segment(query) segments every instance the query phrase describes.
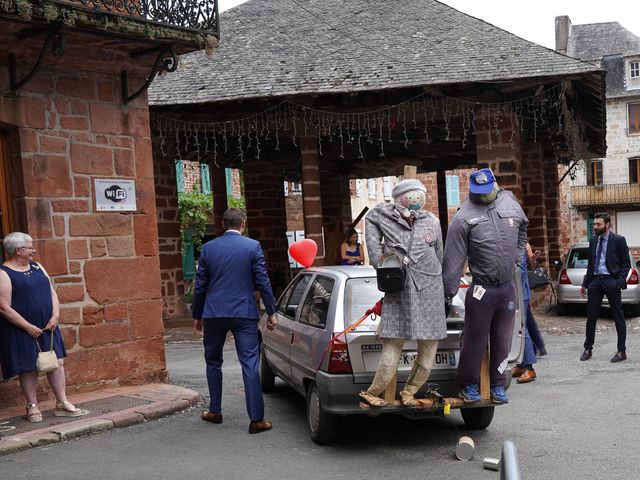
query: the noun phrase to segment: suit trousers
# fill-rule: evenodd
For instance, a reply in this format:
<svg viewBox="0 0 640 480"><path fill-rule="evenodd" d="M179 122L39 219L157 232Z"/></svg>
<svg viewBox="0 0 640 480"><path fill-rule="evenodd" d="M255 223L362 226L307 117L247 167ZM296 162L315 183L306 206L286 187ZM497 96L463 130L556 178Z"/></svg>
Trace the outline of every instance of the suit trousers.
<svg viewBox="0 0 640 480"><path fill-rule="evenodd" d="M606 276L599 278L594 276L587 290L588 295L587 308L586 338L584 344L584 348L589 350L593 347L595 340L596 325L599 315L603 298L606 294L615 324L617 335L617 350L623 353L626 349L626 324L623 311L621 297L621 290L613 276Z"/></svg>
<svg viewBox="0 0 640 480"><path fill-rule="evenodd" d="M206 366L206 370L210 399L209 412L221 413L222 393L222 374L223 350L228 331L233 333L237 355L241 365L245 392L246 407L251 421L258 421L264 419L264 403L260 384L259 369L260 347L257 319L229 318L204 318L203 322L204 342L204 351Z"/></svg>
<svg viewBox="0 0 640 480"><path fill-rule="evenodd" d="M508 282L500 285L482 285L486 290L480 299L473 296L475 284L470 286L465 299L465 327L462 347L458 369L457 380L460 385L479 385L480 373L482 361L488 341L490 350L490 386L504 386L507 380L506 369L510 347L516 309L516 291L513 282Z"/></svg>

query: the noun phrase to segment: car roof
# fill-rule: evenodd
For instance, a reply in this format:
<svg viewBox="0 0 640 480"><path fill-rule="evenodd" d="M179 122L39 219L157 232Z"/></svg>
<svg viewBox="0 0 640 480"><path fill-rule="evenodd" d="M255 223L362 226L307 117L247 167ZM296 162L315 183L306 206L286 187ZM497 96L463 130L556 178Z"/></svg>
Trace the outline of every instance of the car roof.
<svg viewBox="0 0 640 480"><path fill-rule="evenodd" d="M571 245L570 249L579 248L587 248L589 247L589 243L587 242L580 242L582 243L578 243Z"/></svg>
<svg viewBox="0 0 640 480"><path fill-rule="evenodd" d="M376 276L376 270L371 266L364 265L366 266L334 265L336 266L324 266L310 267L303 270L305 272L323 273L336 275L344 277L348 279L351 278L364 278Z"/></svg>

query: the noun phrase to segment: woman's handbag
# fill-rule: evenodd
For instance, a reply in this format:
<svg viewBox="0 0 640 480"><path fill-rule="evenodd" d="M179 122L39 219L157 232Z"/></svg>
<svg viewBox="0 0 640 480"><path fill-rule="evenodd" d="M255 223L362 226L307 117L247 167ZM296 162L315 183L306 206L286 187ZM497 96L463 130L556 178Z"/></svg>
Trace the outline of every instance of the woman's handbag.
<svg viewBox="0 0 640 480"><path fill-rule="evenodd" d="M378 290L387 293L394 293L402 291L405 287L407 272L407 267L404 262L404 258L395 251L392 251L384 255L377 268L377 282ZM407 252L408 256L412 244L414 231L412 227L409 245Z"/></svg>
<svg viewBox="0 0 640 480"><path fill-rule="evenodd" d="M377 271L377 284L378 290L388 293L395 293L403 290L406 280L406 269L402 257L395 252L390 252L389 254L384 256L379 265Z"/></svg>
<svg viewBox="0 0 640 480"><path fill-rule="evenodd" d="M51 331L51 339L50 350L46 352L43 352L36 338L36 342L38 350L36 365L38 371L44 373L55 371L59 365L57 357L55 352L53 348L53 336L55 332Z"/></svg>
<svg viewBox="0 0 640 480"><path fill-rule="evenodd" d="M529 286L532 290L544 287L551 283L551 279L547 270L541 267L537 267L527 272L528 278Z"/></svg>

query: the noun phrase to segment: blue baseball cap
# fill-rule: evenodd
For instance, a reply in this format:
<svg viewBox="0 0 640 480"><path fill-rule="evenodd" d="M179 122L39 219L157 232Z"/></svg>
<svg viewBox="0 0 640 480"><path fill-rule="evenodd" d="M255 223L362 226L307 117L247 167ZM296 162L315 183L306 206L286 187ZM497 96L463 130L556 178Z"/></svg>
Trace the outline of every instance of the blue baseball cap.
<svg viewBox="0 0 640 480"><path fill-rule="evenodd" d="M484 168L475 172L470 175L470 192L474 194L484 195L489 193L494 189L494 184L496 180L494 175L490 168Z"/></svg>

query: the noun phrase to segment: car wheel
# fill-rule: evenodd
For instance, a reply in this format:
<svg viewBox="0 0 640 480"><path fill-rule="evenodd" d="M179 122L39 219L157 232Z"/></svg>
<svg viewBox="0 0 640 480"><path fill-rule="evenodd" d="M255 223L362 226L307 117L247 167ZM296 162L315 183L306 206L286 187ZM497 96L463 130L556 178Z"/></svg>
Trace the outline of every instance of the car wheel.
<svg viewBox="0 0 640 480"><path fill-rule="evenodd" d="M329 444L335 435L337 427L337 417L324 411L322 407L315 382L311 382L308 388L307 397L307 420L310 436L315 443L323 445Z"/></svg>
<svg viewBox="0 0 640 480"><path fill-rule="evenodd" d="M467 428L475 430L485 429L489 426L493 419L495 407L491 406L490 407L462 408L460 411Z"/></svg>
<svg viewBox="0 0 640 480"><path fill-rule="evenodd" d="M557 315L562 316L567 316L569 313L569 304L557 303L556 308Z"/></svg>
<svg viewBox="0 0 640 480"><path fill-rule="evenodd" d="M635 304L637 305L625 305L624 308L625 317L635 317L640 316L640 304Z"/></svg>
<svg viewBox="0 0 640 480"><path fill-rule="evenodd" d="M264 343L261 348L260 363L260 381L262 392L267 393L272 393L275 389L275 375L272 370L266 358L264 350Z"/></svg>

